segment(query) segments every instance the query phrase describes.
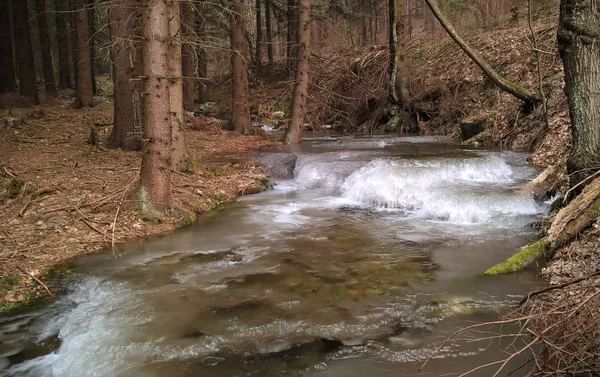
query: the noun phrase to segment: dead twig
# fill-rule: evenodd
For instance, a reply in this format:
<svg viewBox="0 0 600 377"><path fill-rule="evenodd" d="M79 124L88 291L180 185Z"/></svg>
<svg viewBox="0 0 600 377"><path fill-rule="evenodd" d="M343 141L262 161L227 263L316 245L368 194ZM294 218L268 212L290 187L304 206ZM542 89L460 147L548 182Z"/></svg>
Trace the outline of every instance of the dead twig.
<svg viewBox="0 0 600 377"><path fill-rule="evenodd" d="M528 302L532 297L545 293L555 290L564 288L571 285L584 281L596 276L600 276L600 270L586 276L569 281L561 284L548 287L531 292L525 297L520 301L518 305L521 306Z"/></svg>
<svg viewBox="0 0 600 377"><path fill-rule="evenodd" d="M55 297L55 296L50 290L46 284L45 284L39 279L32 274L27 272L20 267L18 266L15 267L21 272L25 274L34 280L43 287L48 294L53 297Z"/></svg>

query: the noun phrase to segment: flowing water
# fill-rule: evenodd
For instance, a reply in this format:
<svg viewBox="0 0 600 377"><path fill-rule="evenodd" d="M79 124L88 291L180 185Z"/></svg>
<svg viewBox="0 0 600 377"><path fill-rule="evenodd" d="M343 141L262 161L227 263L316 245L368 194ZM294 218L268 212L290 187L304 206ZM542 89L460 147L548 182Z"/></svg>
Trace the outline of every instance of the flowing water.
<svg viewBox="0 0 600 377"><path fill-rule="evenodd" d="M501 277L484 276L480 273L536 237L531 226L547 207L517 189L537 175L521 153L465 149L443 139L419 137L325 137L304 142L298 151L292 179L279 179L272 191L242 198L214 216L202 218L198 224L175 233L126 245L116 259L109 251L75 260L68 293L50 306L33 312L0 318L0 376L174 376L398 376L418 374L418 366L443 339L461 326L497 318L495 308L513 306L527 290L540 283L532 270ZM459 372L502 357L504 344L493 341L446 345L423 373L432 377ZM274 167L287 155L270 153L258 157ZM487 376L494 374L488 370L474 375Z"/></svg>

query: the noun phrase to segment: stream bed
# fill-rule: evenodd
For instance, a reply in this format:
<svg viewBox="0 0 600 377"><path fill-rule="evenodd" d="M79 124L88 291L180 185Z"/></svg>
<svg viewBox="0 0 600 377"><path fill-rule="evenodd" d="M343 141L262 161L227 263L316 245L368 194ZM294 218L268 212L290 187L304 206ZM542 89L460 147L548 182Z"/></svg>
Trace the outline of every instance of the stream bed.
<svg viewBox="0 0 600 377"><path fill-rule="evenodd" d="M498 318L497 309L514 306L527 291L542 285L533 269L506 276L482 276L482 272L536 238L532 225L545 213L547 205L518 190L538 173L526 163L527 153L469 149L439 137L342 136L307 139L291 154L264 152L257 158L278 171L273 190L241 198L220 212L176 233L124 245L116 257L109 251L75 259L68 292L52 305L30 312L0 318L0 375L41 377L126 376L214 377L237 376L437 376L461 372L503 357L506 343L495 340L445 345L422 373L417 368L442 341L460 327ZM494 373L484 369L473 376L490 376Z"/></svg>

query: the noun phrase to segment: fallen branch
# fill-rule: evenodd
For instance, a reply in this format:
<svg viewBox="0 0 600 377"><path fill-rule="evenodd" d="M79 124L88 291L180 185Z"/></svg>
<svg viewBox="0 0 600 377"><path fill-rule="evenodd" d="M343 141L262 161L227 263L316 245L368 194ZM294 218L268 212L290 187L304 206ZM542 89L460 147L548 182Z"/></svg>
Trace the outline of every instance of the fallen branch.
<svg viewBox="0 0 600 377"><path fill-rule="evenodd" d="M27 272L20 267L18 266L15 267L21 272L25 274L34 280L43 287L50 296L55 297L55 296L50 290L47 286L46 284L45 284L39 279L32 274Z"/></svg>
<svg viewBox="0 0 600 377"><path fill-rule="evenodd" d="M518 305L521 306L528 302L532 297L558 289L561 289L566 287L586 280L596 276L600 276L600 270L593 273L583 277L571 280L567 282L561 284L548 287L531 292L525 297L520 301Z"/></svg>
<svg viewBox="0 0 600 377"><path fill-rule="evenodd" d="M497 275L515 272L521 270L534 261L545 257L547 245L547 238L543 238L532 244L523 247L520 251L501 263L499 263L486 271L485 274L490 275Z"/></svg>

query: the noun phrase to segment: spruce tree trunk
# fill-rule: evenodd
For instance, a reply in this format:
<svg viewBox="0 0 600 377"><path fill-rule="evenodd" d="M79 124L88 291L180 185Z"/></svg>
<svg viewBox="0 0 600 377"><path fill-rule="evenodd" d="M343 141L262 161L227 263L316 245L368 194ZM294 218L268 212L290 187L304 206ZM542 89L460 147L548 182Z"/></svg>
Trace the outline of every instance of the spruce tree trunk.
<svg viewBox="0 0 600 377"><path fill-rule="evenodd" d="M194 22L195 18L193 6L190 0L181 2L181 17L182 23L181 27L183 32L182 61L183 89L183 106L186 111L194 111L195 80L194 57Z"/></svg>
<svg viewBox="0 0 600 377"><path fill-rule="evenodd" d="M229 125L229 129L239 131L244 134L249 134L251 127L250 109L248 91L248 65L249 47L244 36L244 27L243 12L244 0L233 0L232 16L231 39L231 45L233 53L232 60L232 118Z"/></svg>
<svg viewBox="0 0 600 377"><path fill-rule="evenodd" d="M16 86L15 71L13 48L13 44L11 28L11 15L9 3L10 0L0 0L0 93L14 92Z"/></svg>
<svg viewBox="0 0 600 377"><path fill-rule="evenodd" d="M206 79L208 78L207 63L206 50L204 44L206 43L205 22L203 15L199 11L196 15L196 32L198 40L197 43L197 55L198 61L197 65L198 87L198 100L200 104L207 103L207 94Z"/></svg>
<svg viewBox="0 0 600 377"><path fill-rule="evenodd" d="M264 40L263 42L262 19L262 13L261 0L256 0L256 36L255 57L256 65L260 66L262 63L262 51Z"/></svg>
<svg viewBox="0 0 600 377"><path fill-rule="evenodd" d="M48 22L46 8L46 0L36 0L36 11L37 17L36 17L38 28L42 58L42 62L44 78L44 84L46 96L49 96L53 98L57 98L57 92L54 74L50 41Z"/></svg>
<svg viewBox="0 0 600 377"><path fill-rule="evenodd" d="M448 34L459 46L484 72L496 86L523 101L528 102L538 102L541 100L538 95L506 79L499 74L474 50L462 39L441 11L437 4L436 0L425 0L436 19L437 19Z"/></svg>
<svg viewBox="0 0 600 377"><path fill-rule="evenodd" d="M20 93L22 96L30 98L33 104L39 104L39 98L37 88L36 75L28 19L29 21L29 13L26 1L13 1L12 5L13 9L14 37L18 60L19 81Z"/></svg>
<svg viewBox="0 0 600 377"><path fill-rule="evenodd" d="M389 94L394 104L404 106L408 100L410 95L408 81L408 71L406 61L406 42L407 38L406 33L404 0L389 0L389 18L390 28L389 43L390 51Z"/></svg>
<svg viewBox="0 0 600 377"><path fill-rule="evenodd" d="M309 80L308 74L310 65L310 0L298 0L298 62L296 70L296 81L291 108L289 125L285 137L285 144L291 144L300 142L302 129L306 113L306 105Z"/></svg>
<svg viewBox="0 0 600 377"><path fill-rule="evenodd" d="M77 90L78 86L78 58L77 37L75 17L74 6L74 0L66 0L68 3L68 9L71 9L70 16L70 24L69 31L71 48L70 50L71 60L73 67L73 89Z"/></svg>
<svg viewBox="0 0 600 377"><path fill-rule="evenodd" d="M77 90L80 101L84 107L94 107L94 98L92 78L91 57L89 29L89 25L88 12L86 4L86 0L74 0L74 10L75 26L77 38L77 62L76 66L77 80Z"/></svg>
<svg viewBox="0 0 600 377"><path fill-rule="evenodd" d="M140 43L141 30L138 25L139 21L138 10L133 0L112 0L109 9L109 27L111 39L111 57L113 64L114 104L114 124L110 140L112 145L127 150L140 150L142 146L141 138L143 133L142 126L143 122L142 95L144 91L142 77L144 73L142 54L142 47Z"/></svg>
<svg viewBox="0 0 600 377"><path fill-rule="evenodd" d="M188 156L183 126L183 91L182 68L182 49L181 36L182 38L180 0L171 0L168 2L169 20L168 24L169 34L168 46L169 48L168 56L169 82L170 113L171 115L170 119L172 132L172 146L171 165L173 170L178 171L187 169Z"/></svg>
<svg viewBox="0 0 600 377"><path fill-rule="evenodd" d="M91 77L93 92L94 95L97 95L96 65L96 42L95 44L96 36L96 29L95 0L87 0L88 6L89 37L90 57L91 61L90 65L91 69Z"/></svg>
<svg viewBox="0 0 600 377"><path fill-rule="evenodd" d="M58 66L59 70L58 83L58 89L72 88L71 77L71 67L69 59L69 34L67 31L67 14L65 13L68 8L66 7L65 0L55 0L55 5L56 13L55 11L58 51Z"/></svg>
<svg viewBox="0 0 600 377"><path fill-rule="evenodd" d="M266 29L267 49L269 69L270 74L272 74L273 64L274 64L273 51L272 25L271 20L271 0L265 0L265 17Z"/></svg>
<svg viewBox="0 0 600 377"><path fill-rule="evenodd" d="M151 210L163 212L169 208L171 197L171 145L172 141L170 115L169 64L168 60L169 48L168 44L169 36L169 27L168 22L170 13L167 0L148 0L148 4L143 18L144 22L144 45L143 49L144 63L144 76L146 77L144 115L144 139L147 140L144 150L140 175L140 189L139 193L141 206Z"/></svg>
<svg viewBox="0 0 600 377"><path fill-rule="evenodd" d="M568 98L573 138L573 150L568 162L569 170L573 172L600 167L600 10L597 0L561 0L560 11L560 22L558 32L558 41L560 54L564 63L565 79L565 92Z"/></svg>

